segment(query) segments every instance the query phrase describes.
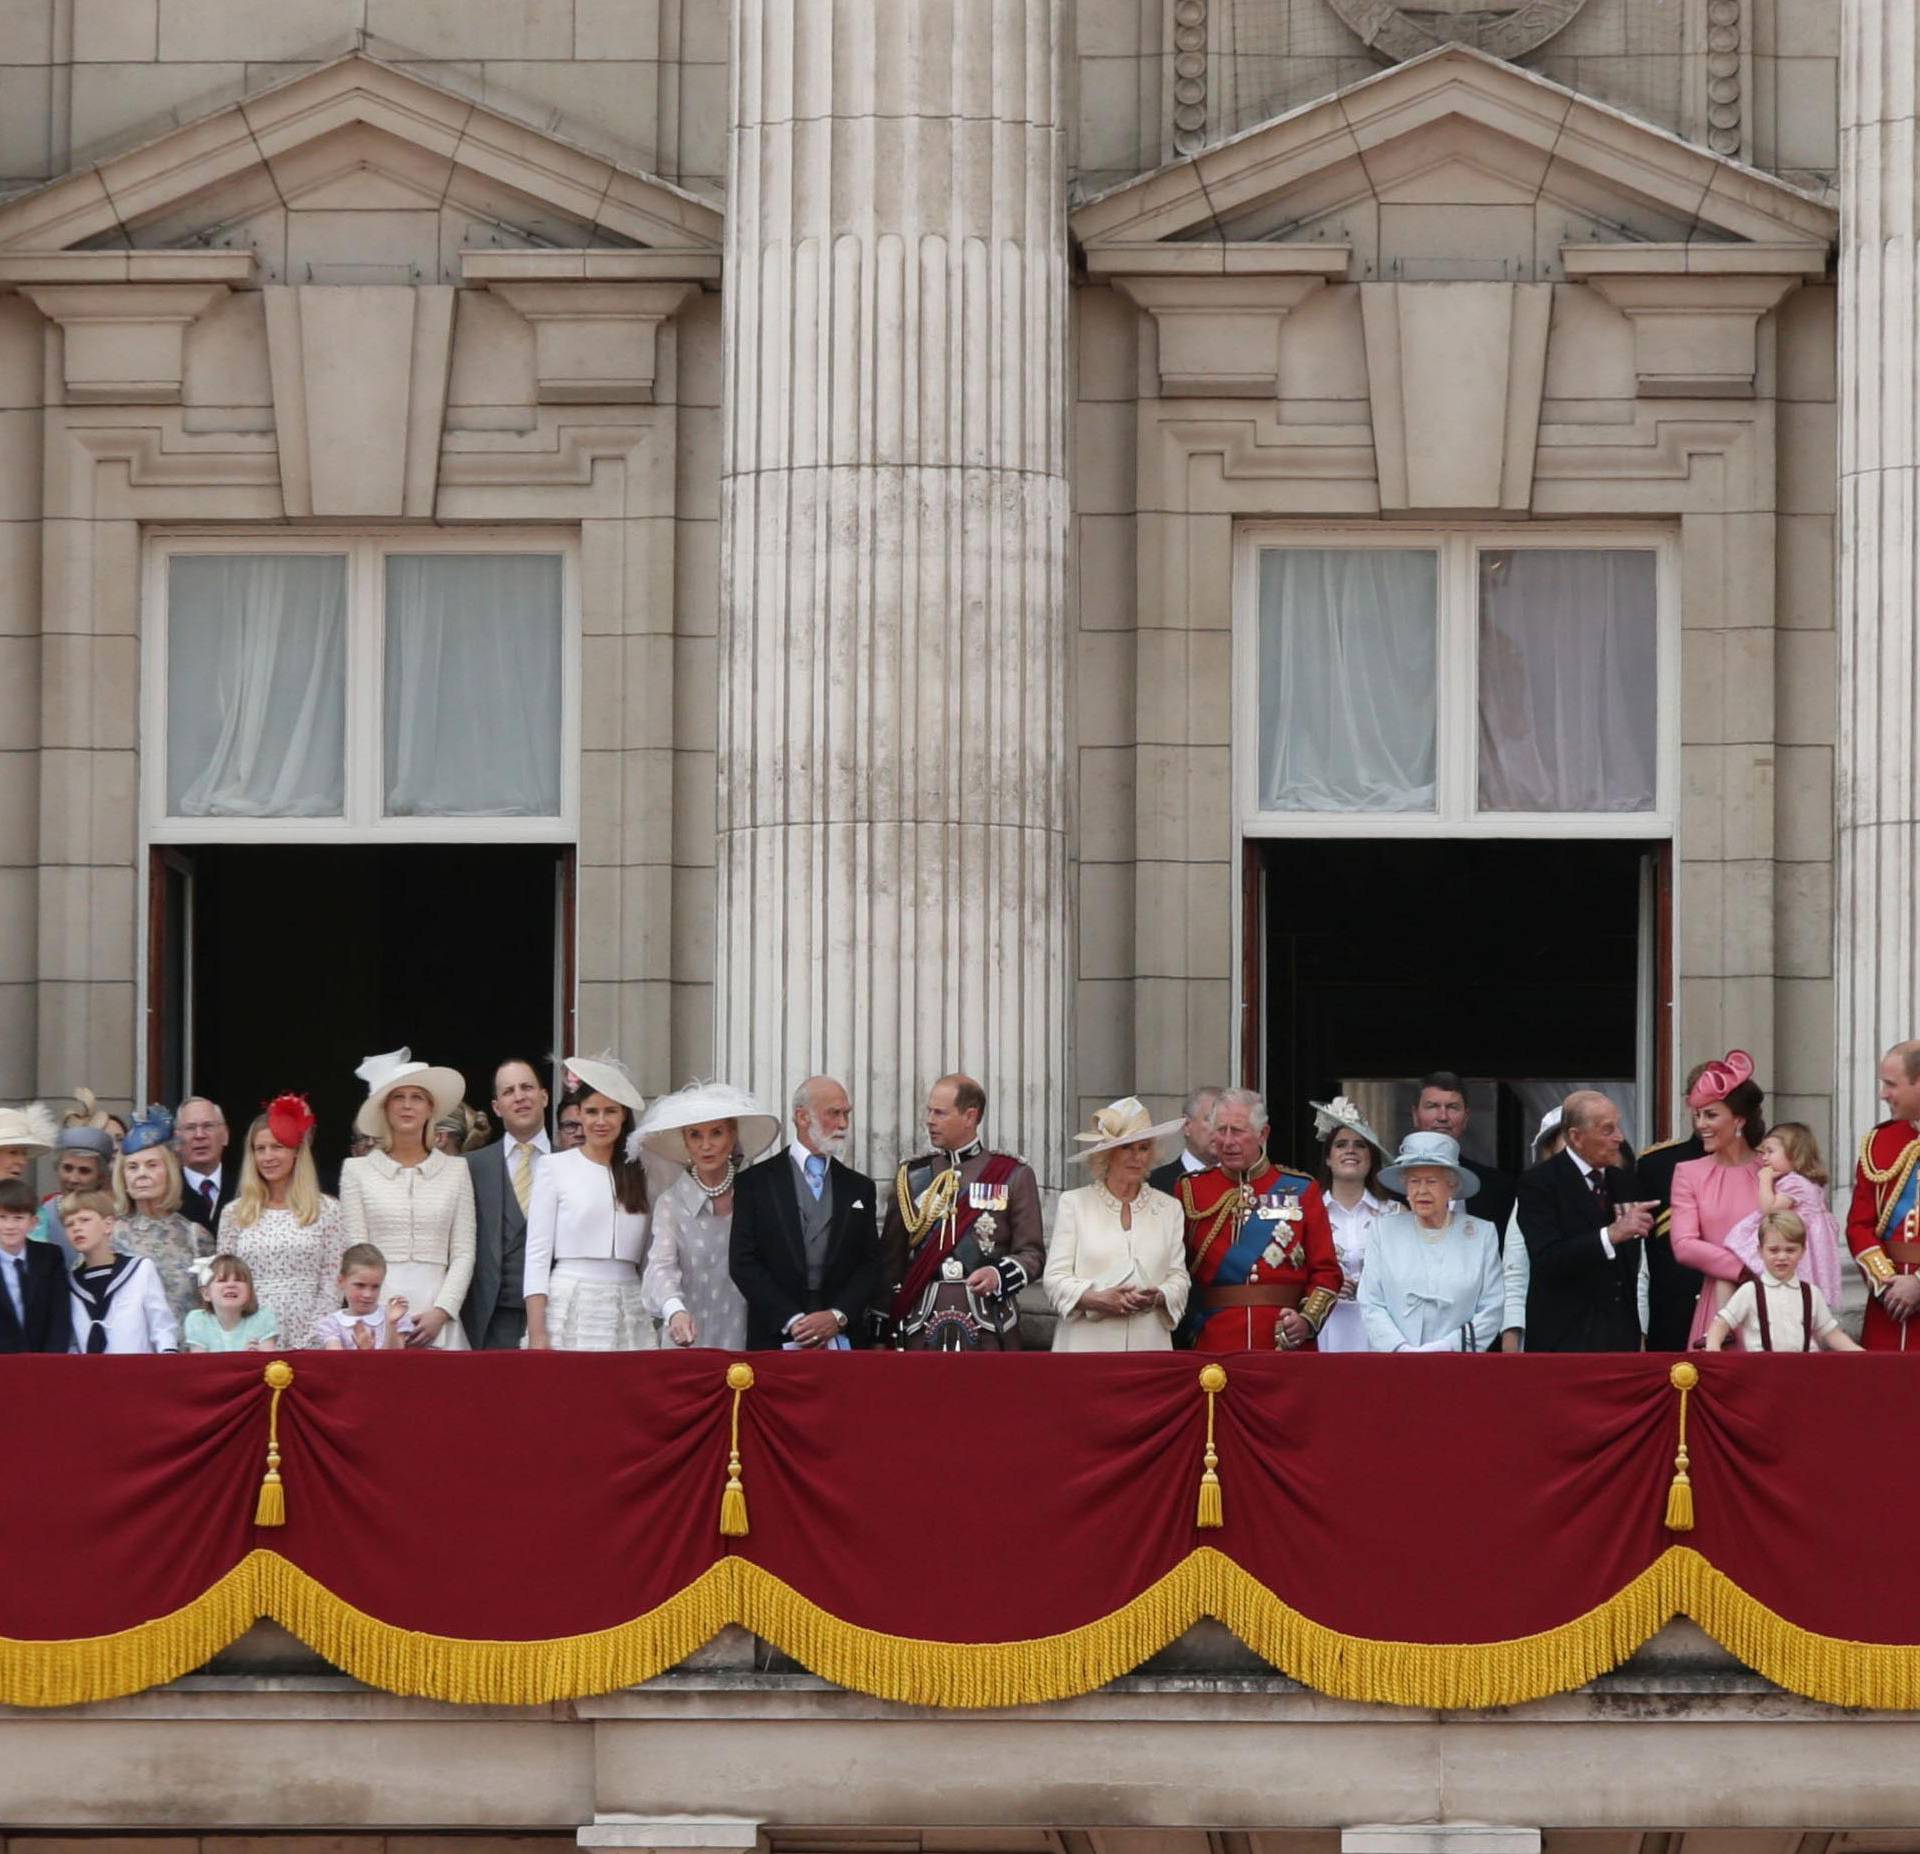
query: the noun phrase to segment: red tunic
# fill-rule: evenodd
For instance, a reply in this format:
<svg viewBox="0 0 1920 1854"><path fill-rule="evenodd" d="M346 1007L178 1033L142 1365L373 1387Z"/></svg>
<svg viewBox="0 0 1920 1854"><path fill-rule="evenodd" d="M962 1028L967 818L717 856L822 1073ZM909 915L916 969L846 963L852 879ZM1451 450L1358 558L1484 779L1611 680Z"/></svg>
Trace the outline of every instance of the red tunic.
<svg viewBox="0 0 1920 1854"><path fill-rule="evenodd" d="M1920 1159L1920 1136L1912 1122L1902 1119L1879 1124L1862 1143L1846 1225L1847 1244L1876 1292L1867 1309L1862 1342L1865 1349L1920 1354L1920 1333L1909 1342L1910 1322L1895 1321L1883 1308L1877 1290L1894 1277L1920 1272L1920 1265L1912 1260L1896 1261L1885 1246L1890 1242L1905 1245L1920 1244L1920 1215L1908 1187Z"/></svg>
<svg viewBox="0 0 1920 1854"><path fill-rule="evenodd" d="M1207 1307L1212 1292L1275 1287L1298 1290L1298 1309L1316 1334L1334 1304L1342 1278L1325 1201L1319 1186L1308 1175L1270 1165L1247 1180L1248 1200L1240 1197L1240 1187L1217 1167L1183 1178L1177 1191L1187 1220L1187 1257L1199 1320L1196 1349L1207 1353L1276 1348L1279 1305Z"/></svg>

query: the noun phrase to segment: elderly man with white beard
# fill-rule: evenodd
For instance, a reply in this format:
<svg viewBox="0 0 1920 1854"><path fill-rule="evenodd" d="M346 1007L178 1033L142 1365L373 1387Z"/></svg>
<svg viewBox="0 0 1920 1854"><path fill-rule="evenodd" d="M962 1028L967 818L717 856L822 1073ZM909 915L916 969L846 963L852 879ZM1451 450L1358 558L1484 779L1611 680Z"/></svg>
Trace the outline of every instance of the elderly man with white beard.
<svg viewBox="0 0 1920 1854"><path fill-rule="evenodd" d="M868 1313L880 1295L883 1279L874 1182L843 1163L851 1117L851 1101L842 1083L817 1075L801 1083L792 1098L793 1141L736 1177L728 1272L748 1306L748 1346L752 1349L829 1349L867 1346L873 1332Z"/></svg>

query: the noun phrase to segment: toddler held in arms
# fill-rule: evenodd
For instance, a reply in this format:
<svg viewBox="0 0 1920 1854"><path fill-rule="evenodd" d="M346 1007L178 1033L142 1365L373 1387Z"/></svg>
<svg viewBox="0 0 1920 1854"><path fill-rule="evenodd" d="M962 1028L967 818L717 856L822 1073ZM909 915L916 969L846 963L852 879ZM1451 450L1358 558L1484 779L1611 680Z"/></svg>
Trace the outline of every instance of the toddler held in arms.
<svg viewBox="0 0 1920 1854"><path fill-rule="evenodd" d="M1816 1343L1830 1350L1859 1352L1863 1349L1841 1329L1822 1290L1797 1276L1806 1248L1806 1229L1799 1216L1786 1208L1765 1213L1760 1220L1760 1255L1765 1274L1738 1286L1709 1326L1704 1342L1707 1350L1720 1350L1736 1331L1747 1351L1810 1352Z"/></svg>
<svg viewBox="0 0 1920 1854"><path fill-rule="evenodd" d="M188 1312L183 1327L184 1351L196 1352L260 1351L279 1347L277 1316L272 1308L260 1306L250 1266L236 1254L222 1254L194 1265L201 1278L201 1293L206 1305Z"/></svg>
<svg viewBox="0 0 1920 1854"><path fill-rule="evenodd" d="M1763 1272L1760 1249L1762 1220L1772 1212L1788 1211L1797 1216L1807 1232L1798 1277L1818 1289L1830 1305L1840 1298L1842 1249L1838 1227L1825 1195L1828 1176L1816 1138L1804 1123L1783 1122L1772 1127L1755 1151L1763 1165L1757 1179L1758 1211L1745 1218L1728 1233L1727 1246L1756 1277ZM1721 1306L1725 1305L1733 1284L1723 1284Z"/></svg>
<svg viewBox="0 0 1920 1854"><path fill-rule="evenodd" d="M71 1279L72 1351L91 1354L170 1353L178 1350L179 1329L154 1263L147 1257L118 1254L113 1247L117 1207L111 1193L97 1189L69 1193L59 1200L59 1216L79 1259Z"/></svg>
<svg viewBox="0 0 1920 1854"><path fill-rule="evenodd" d="M400 1349L414 1329L406 1297L395 1295L381 1305L381 1293L388 1269L382 1250L369 1242L350 1245L342 1256L339 1286L343 1306L315 1321L310 1343L314 1348L334 1350Z"/></svg>

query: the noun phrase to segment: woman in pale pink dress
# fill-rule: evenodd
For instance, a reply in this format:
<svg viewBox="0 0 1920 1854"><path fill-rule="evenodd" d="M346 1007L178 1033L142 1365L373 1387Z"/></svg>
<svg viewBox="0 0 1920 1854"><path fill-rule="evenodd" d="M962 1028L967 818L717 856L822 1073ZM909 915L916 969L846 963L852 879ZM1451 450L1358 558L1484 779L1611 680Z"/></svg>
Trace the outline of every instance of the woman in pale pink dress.
<svg viewBox="0 0 1920 1854"><path fill-rule="evenodd" d="M1705 1276L1691 1327L1689 1345L1698 1346L1725 1300L1749 1274L1748 1266L1726 1242L1737 1226L1758 1210L1761 1162L1755 1149L1766 1132L1760 1111L1765 1096L1753 1080L1752 1056L1736 1049L1723 1060L1708 1064L1686 1099L1706 1156L1675 1167L1672 1180L1672 1248L1676 1260Z"/></svg>

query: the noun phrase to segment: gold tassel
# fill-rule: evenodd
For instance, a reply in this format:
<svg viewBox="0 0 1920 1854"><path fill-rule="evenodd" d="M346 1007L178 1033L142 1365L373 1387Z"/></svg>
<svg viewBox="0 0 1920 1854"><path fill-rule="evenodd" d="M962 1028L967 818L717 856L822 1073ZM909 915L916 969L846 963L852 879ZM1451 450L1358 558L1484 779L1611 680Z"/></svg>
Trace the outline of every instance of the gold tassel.
<svg viewBox="0 0 1920 1854"><path fill-rule="evenodd" d="M1207 1429L1196 1524L1199 1529L1220 1529L1224 1525L1222 1488L1217 1471L1218 1459L1214 1433L1215 1399L1227 1386L1227 1373L1218 1363L1209 1363L1199 1372L1199 1384L1207 1399Z"/></svg>
<svg viewBox="0 0 1920 1854"><path fill-rule="evenodd" d="M723 1537L745 1537L750 1533L745 1494L741 1479L741 1460L739 1450L739 1430L741 1402L745 1392L753 1386L755 1379L752 1367L744 1362L737 1362L727 1367L726 1384L733 1392L733 1400L727 1480L721 1499L719 1530Z"/></svg>
<svg viewBox="0 0 1920 1854"><path fill-rule="evenodd" d="M264 1380L271 1391L269 1414L269 1436L266 1471L258 1497L254 1522L257 1527L280 1527L285 1525L285 1499L280 1471L281 1457L278 1443L277 1420L282 1394L295 1378L293 1368L283 1360L274 1360L264 1369Z"/></svg>
<svg viewBox="0 0 1920 1854"><path fill-rule="evenodd" d="M1674 1477L1668 1492L1664 1523L1669 1532L1689 1532L1695 1528L1693 1494L1688 1470L1690 1463L1686 1440L1686 1420L1688 1395L1698 1384L1698 1369L1689 1361L1673 1364L1669 1372L1670 1382L1679 1393L1678 1438Z"/></svg>

